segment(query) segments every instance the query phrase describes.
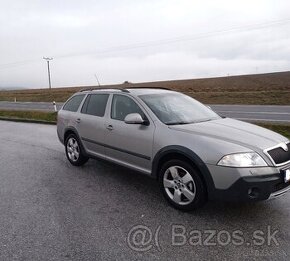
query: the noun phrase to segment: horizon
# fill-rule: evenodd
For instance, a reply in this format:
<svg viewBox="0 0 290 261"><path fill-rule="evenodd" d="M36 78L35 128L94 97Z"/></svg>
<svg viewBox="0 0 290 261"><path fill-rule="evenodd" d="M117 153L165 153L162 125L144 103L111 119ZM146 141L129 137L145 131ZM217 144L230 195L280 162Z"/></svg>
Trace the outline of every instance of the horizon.
<svg viewBox="0 0 290 261"><path fill-rule="evenodd" d="M217 79L221 78L242 77L247 76L264 75L275 74L286 73L290 73L290 69L289 71L277 71L265 73L261 73L255 74L257 73L249 74L230 75L222 76L217 76L202 78L197 78L177 79L167 79L155 81L134 82L130 82L126 83L125 82L119 83L99 84L101 85L99 87L106 86L117 86L125 84L130 84L134 85L150 83L156 83L160 82L160 83L164 82L185 81L198 80ZM48 87L38 88L20 87L22 86L14 87L4 87L0 86L0 91L10 91L37 89L48 89ZM98 84L94 84L90 85L83 85L63 86L58 86L52 87L52 89L71 88L73 88L98 87Z"/></svg>

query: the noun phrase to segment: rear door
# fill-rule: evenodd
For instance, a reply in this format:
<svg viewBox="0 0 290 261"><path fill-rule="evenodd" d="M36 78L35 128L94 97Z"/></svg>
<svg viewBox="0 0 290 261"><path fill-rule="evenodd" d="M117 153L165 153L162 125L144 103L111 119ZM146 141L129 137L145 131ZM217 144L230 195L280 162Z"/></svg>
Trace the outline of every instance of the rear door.
<svg viewBox="0 0 290 261"><path fill-rule="evenodd" d="M155 127L153 121L151 121L143 108L130 96L122 94L114 94L111 101L110 111L110 115L108 115L106 123L105 137L106 147L106 155L109 160L112 160L126 166L132 167L146 173L150 173L151 169L153 138ZM148 120L149 124L148 125L136 124L126 124L124 120L126 116L131 113L139 113L142 117L144 119Z"/></svg>
<svg viewBox="0 0 290 261"><path fill-rule="evenodd" d="M105 117L104 119L107 103L109 97L109 93L99 93L97 94L89 94L86 99L79 114L78 125L78 131L81 137L84 146L87 152L93 155L104 158L105 154L104 144L105 126Z"/></svg>
<svg viewBox="0 0 290 261"><path fill-rule="evenodd" d="M77 128L77 120L79 116L79 113L78 113L80 105L83 103L83 100L86 95L87 94L78 94L73 96L66 102L62 108L58 113L57 122L57 133L62 143L64 143L64 135L67 127L72 127Z"/></svg>

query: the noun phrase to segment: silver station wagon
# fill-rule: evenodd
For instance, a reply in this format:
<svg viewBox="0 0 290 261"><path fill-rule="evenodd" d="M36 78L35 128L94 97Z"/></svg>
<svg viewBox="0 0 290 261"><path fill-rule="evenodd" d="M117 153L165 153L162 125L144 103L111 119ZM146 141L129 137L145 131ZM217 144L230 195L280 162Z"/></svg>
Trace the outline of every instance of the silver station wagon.
<svg viewBox="0 0 290 261"><path fill-rule="evenodd" d="M98 89L78 92L69 99L58 113L57 131L59 139L65 146L65 151L68 159L72 165L77 166L85 164L89 158L100 158L130 168L155 178L159 183L162 193L171 205L182 210L192 210L202 206L209 200L251 201L264 200L282 195L290 189L290 144L288 139L274 132L252 124L228 118L221 117L209 108L192 98L181 93L161 88L130 88L126 89Z"/></svg>

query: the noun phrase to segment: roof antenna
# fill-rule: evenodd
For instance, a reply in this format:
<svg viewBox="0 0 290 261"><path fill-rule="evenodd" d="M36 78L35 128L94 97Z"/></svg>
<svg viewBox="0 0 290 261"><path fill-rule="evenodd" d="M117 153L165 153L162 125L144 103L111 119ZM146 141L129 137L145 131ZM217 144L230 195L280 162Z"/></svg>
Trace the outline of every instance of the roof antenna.
<svg viewBox="0 0 290 261"><path fill-rule="evenodd" d="M99 88L101 86L96 73L94 75L97 81Z"/></svg>

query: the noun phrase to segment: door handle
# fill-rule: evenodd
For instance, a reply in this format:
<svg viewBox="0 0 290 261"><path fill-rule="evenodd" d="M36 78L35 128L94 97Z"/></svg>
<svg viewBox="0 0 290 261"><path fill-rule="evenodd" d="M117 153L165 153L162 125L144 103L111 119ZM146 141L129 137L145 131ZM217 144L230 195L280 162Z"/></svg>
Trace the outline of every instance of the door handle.
<svg viewBox="0 0 290 261"><path fill-rule="evenodd" d="M108 125L106 128L109 130L113 130L113 126L112 125Z"/></svg>
<svg viewBox="0 0 290 261"><path fill-rule="evenodd" d="M75 121L78 123L80 123L81 119L79 118Z"/></svg>

